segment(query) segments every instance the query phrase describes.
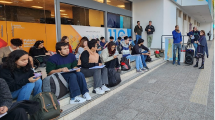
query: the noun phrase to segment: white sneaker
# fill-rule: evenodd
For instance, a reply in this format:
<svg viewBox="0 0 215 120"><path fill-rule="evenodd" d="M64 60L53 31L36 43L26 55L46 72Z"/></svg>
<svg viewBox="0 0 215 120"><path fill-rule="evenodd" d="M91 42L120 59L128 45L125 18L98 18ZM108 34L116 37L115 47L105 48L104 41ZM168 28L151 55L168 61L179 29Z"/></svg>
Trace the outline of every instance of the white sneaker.
<svg viewBox="0 0 215 120"><path fill-rule="evenodd" d="M83 96L85 99L89 101L90 99L91 101L91 97L87 91Z"/></svg>
<svg viewBox="0 0 215 120"><path fill-rule="evenodd" d="M102 90L106 92L106 91L110 91L110 89L104 85L101 87Z"/></svg>
<svg viewBox="0 0 215 120"><path fill-rule="evenodd" d="M149 70L145 68L140 69L145 72L147 72Z"/></svg>
<svg viewBox="0 0 215 120"><path fill-rule="evenodd" d="M74 100L70 100L70 104L75 104L82 103L86 101L87 100L79 96L76 96Z"/></svg>
<svg viewBox="0 0 215 120"><path fill-rule="evenodd" d="M99 87L95 89L94 88L93 93L100 94L104 94L106 92L104 91Z"/></svg>

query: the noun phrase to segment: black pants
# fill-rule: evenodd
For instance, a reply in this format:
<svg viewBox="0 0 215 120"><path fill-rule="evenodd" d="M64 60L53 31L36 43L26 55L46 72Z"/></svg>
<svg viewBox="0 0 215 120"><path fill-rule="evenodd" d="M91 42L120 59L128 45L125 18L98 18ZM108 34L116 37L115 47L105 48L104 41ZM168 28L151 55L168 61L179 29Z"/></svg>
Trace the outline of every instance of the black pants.
<svg viewBox="0 0 215 120"><path fill-rule="evenodd" d="M116 58L110 61L105 63L107 69L108 68L119 68L120 66L118 59L119 58Z"/></svg>
<svg viewBox="0 0 215 120"><path fill-rule="evenodd" d="M202 58L202 65L204 65L205 59L205 55L203 54L197 54L196 58L196 62L199 62L199 58Z"/></svg>
<svg viewBox="0 0 215 120"><path fill-rule="evenodd" d="M14 110L10 112L6 115L4 117L0 118L0 120L28 120L28 116L25 110L26 109L21 108L18 108L14 109Z"/></svg>

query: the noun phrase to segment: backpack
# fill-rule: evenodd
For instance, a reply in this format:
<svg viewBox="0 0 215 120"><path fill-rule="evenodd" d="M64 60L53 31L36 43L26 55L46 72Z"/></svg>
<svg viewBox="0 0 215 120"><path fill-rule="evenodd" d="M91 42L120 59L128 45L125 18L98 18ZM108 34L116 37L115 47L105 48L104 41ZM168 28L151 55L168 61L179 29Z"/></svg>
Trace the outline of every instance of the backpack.
<svg viewBox="0 0 215 120"><path fill-rule="evenodd" d="M129 61L126 57L122 57L120 62L121 64L121 69L122 71L126 71L131 69L131 66L129 65Z"/></svg>
<svg viewBox="0 0 215 120"><path fill-rule="evenodd" d="M154 54L156 58L160 58L159 53L160 52L156 50L155 52L154 50Z"/></svg>
<svg viewBox="0 0 215 120"><path fill-rule="evenodd" d="M53 74L47 77L43 80L43 92L51 92L55 94L55 95L58 99L62 97L68 93L69 92L68 85L67 81L64 78L60 73L57 73Z"/></svg>
<svg viewBox="0 0 215 120"><path fill-rule="evenodd" d="M150 56L148 54L147 57L145 61L147 62L151 62L152 60Z"/></svg>
<svg viewBox="0 0 215 120"><path fill-rule="evenodd" d="M59 114L63 111L61 109L60 111L60 106L55 95L53 93L49 92L44 92L40 93L33 97L32 100L37 101L35 102L39 102L39 105L41 109L34 114L30 116L31 118L31 120L46 120L55 119L61 115Z"/></svg>
<svg viewBox="0 0 215 120"><path fill-rule="evenodd" d="M159 50L159 55L160 57L164 57L164 50Z"/></svg>
<svg viewBox="0 0 215 120"><path fill-rule="evenodd" d="M113 68L108 68L108 82L107 87L113 87L119 84L121 81L120 73L115 70L117 69Z"/></svg>

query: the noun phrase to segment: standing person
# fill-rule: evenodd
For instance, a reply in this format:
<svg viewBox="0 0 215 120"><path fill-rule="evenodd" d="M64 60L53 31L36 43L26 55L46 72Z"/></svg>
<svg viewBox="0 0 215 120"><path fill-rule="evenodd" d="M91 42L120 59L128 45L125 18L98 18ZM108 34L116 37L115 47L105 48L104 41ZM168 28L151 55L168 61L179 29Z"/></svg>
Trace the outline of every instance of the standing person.
<svg viewBox="0 0 215 120"><path fill-rule="evenodd" d="M197 54L197 45L198 47L197 42L200 36L200 33L197 29L197 27L193 27L193 30L186 35L190 36L191 40L191 44L192 42L195 49L195 58Z"/></svg>
<svg viewBox="0 0 215 120"><path fill-rule="evenodd" d="M80 42L80 43L76 49L75 54L77 55L75 55L77 60L78 60L80 55L81 55L83 51L88 49L88 40L84 38L82 38Z"/></svg>
<svg viewBox="0 0 215 120"><path fill-rule="evenodd" d="M52 56L51 56L47 62L47 64L46 71L48 75L55 73L64 72L62 73L61 73L64 78L68 83L68 88L70 92L70 96L71 100L70 99L70 104L74 104L81 103L85 102L87 100L91 100L91 96L89 95L89 91L87 87L86 81L84 76L80 71L80 69L77 70L73 72L70 72L69 69L77 68L77 61L74 54L70 53L69 52L69 47L68 43L63 42L59 42L57 43L56 44L56 52L58 53ZM79 95L83 95L83 98L79 96Z"/></svg>
<svg viewBox="0 0 215 120"><path fill-rule="evenodd" d="M176 30L172 31L173 39L173 66L175 64L176 60L176 52L178 49L178 65L180 65L180 61L181 49L182 36L180 30L179 31L179 26L177 25L176 24L175 29Z"/></svg>
<svg viewBox="0 0 215 120"><path fill-rule="evenodd" d="M71 45L69 43L69 37L67 36L63 36L61 40L61 41L69 44L69 52L72 53L73 53Z"/></svg>
<svg viewBox="0 0 215 120"><path fill-rule="evenodd" d="M31 96L32 90L34 96L42 92L42 79L41 81L40 77L36 78L34 76L34 72L32 69L28 53L22 50L16 50L12 52L11 52L8 57L6 62L4 62L3 67L0 72L0 77L4 79L7 83L11 92L13 99L16 99L17 97L17 101L28 100L30 99L30 94Z"/></svg>
<svg viewBox="0 0 215 120"><path fill-rule="evenodd" d="M153 25L152 26L152 21L149 21L149 25L146 26L145 30L147 33L147 38L148 48L150 49L151 48L151 44L153 39L153 32L155 32L155 29Z"/></svg>
<svg viewBox="0 0 215 120"><path fill-rule="evenodd" d="M145 70L143 67L142 61L140 55L131 55L130 53L129 46L130 46L128 37L124 37L124 41L122 41L121 46L122 50L121 48L121 52L124 58L125 57L128 59L135 59L136 61L136 71L138 72L142 72L142 70Z"/></svg>
<svg viewBox="0 0 215 120"><path fill-rule="evenodd" d="M143 39L139 39L138 44L135 45L132 50L132 55L135 55L140 54L142 61L144 69L145 67L146 69L147 70L143 69L146 71L149 69L146 64L145 59L146 61L147 56L150 56L151 54L149 49L142 44L144 44L144 40ZM143 49L146 51L142 52L142 50Z"/></svg>
<svg viewBox="0 0 215 120"><path fill-rule="evenodd" d="M116 68L118 72L119 70L120 72L119 68L120 66L119 62L118 57L119 56L115 55L116 51L116 44L114 42L110 42L108 45L108 47L103 50L101 54L101 59L105 64L107 69L108 68Z"/></svg>
<svg viewBox="0 0 215 120"><path fill-rule="evenodd" d="M209 42L211 39L211 31L209 31L207 35L209 36Z"/></svg>
<svg viewBox="0 0 215 120"><path fill-rule="evenodd" d="M201 30L200 33L200 38L197 42L198 46L197 49L196 64L194 67L198 67L199 58L202 58L202 64L200 68L198 69L204 69L205 56L205 52L207 55L207 59L209 56L207 42L205 35L205 31L203 30Z"/></svg>
<svg viewBox="0 0 215 120"><path fill-rule="evenodd" d="M101 36L100 41L101 39L100 44L103 48L103 49L106 48L106 47L108 43L109 42L105 42L105 38L103 36L102 38Z"/></svg>
<svg viewBox="0 0 215 120"><path fill-rule="evenodd" d="M140 21L137 21L137 25L135 26L134 31L136 35L136 43L137 45L138 40L142 38L142 34L143 30L141 25L140 27Z"/></svg>
<svg viewBox="0 0 215 120"><path fill-rule="evenodd" d="M103 94L107 91L110 91L110 89L106 87L105 83L106 84L108 84L108 72L106 67L94 69L89 69L89 68L97 66L102 66L102 63L99 56L96 52L97 48L97 43L95 39L92 39L92 40L88 42L89 50L92 52L89 52L86 50L82 53L79 60L78 59L78 64L81 68L81 72L86 76L84 77L89 77L93 76L94 82L93 93L99 94Z"/></svg>

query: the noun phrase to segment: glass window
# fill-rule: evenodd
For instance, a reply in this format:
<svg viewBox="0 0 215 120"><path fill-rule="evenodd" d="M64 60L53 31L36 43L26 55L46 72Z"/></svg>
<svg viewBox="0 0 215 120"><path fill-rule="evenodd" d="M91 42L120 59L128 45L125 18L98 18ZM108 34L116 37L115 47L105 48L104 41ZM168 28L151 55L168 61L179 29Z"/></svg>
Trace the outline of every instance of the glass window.
<svg viewBox="0 0 215 120"><path fill-rule="evenodd" d="M107 0L107 4L110 5L124 9L128 10L132 10L132 2L131 2L127 0Z"/></svg>
<svg viewBox="0 0 215 120"><path fill-rule="evenodd" d="M110 28L126 28L131 29L131 17L129 17L125 16L112 13L108 13L107 16L107 22L108 20L107 26Z"/></svg>
<svg viewBox="0 0 215 120"><path fill-rule="evenodd" d="M92 0L100 3L104 3L104 0Z"/></svg>

